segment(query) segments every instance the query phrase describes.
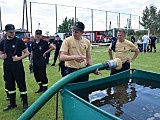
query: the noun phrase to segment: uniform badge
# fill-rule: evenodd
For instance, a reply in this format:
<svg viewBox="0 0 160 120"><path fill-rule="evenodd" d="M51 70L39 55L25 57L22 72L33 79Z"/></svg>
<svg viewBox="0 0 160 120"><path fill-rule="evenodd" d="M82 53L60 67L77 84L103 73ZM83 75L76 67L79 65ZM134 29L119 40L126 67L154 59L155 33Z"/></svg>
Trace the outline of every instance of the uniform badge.
<svg viewBox="0 0 160 120"><path fill-rule="evenodd" d="M39 50L42 50L42 48L43 47L39 46Z"/></svg>
<svg viewBox="0 0 160 120"><path fill-rule="evenodd" d="M15 48L15 45L12 45L12 48Z"/></svg>

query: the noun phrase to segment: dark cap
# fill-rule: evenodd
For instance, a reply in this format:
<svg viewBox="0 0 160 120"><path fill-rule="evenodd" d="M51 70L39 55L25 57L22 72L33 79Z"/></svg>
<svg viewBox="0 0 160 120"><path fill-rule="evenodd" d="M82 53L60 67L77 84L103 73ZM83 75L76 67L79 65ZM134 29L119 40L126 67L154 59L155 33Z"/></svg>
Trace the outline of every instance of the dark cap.
<svg viewBox="0 0 160 120"><path fill-rule="evenodd" d="M76 22L72 28L74 30L83 31L85 27L85 25L81 22Z"/></svg>
<svg viewBox="0 0 160 120"><path fill-rule="evenodd" d="M37 30L36 29L35 34L42 34L42 30Z"/></svg>
<svg viewBox="0 0 160 120"><path fill-rule="evenodd" d="M10 32L15 32L15 26L12 24L7 24L5 27L5 31Z"/></svg>
<svg viewBox="0 0 160 120"><path fill-rule="evenodd" d="M73 35L70 33L66 33L65 32L64 36L68 37Z"/></svg>
<svg viewBox="0 0 160 120"><path fill-rule="evenodd" d="M56 35L56 37L59 37L59 35Z"/></svg>

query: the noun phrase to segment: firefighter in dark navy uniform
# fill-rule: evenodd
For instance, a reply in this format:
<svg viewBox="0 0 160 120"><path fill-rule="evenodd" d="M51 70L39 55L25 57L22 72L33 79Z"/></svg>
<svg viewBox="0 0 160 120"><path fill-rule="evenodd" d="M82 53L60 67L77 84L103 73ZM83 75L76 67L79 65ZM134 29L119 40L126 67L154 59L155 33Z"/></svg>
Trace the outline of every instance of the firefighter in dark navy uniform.
<svg viewBox="0 0 160 120"><path fill-rule="evenodd" d="M56 39L53 44L57 47L56 48L54 56L54 61L52 65L50 66L55 66L55 64L59 55L59 51L61 47L62 43L63 42L59 36L60 35L56 35Z"/></svg>
<svg viewBox="0 0 160 120"><path fill-rule="evenodd" d="M35 40L32 45L32 49L31 54L30 64L34 63L33 64L33 71L35 79L39 86L39 89L34 93L45 92L47 90L48 86L48 80L46 72L46 54L50 52L55 49L55 46L52 44L49 45L48 42L42 39L42 31L40 30L36 30L35 33Z"/></svg>
<svg viewBox="0 0 160 120"><path fill-rule="evenodd" d="M16 89L15 80L17 84L20 92L23 103L23 112L27 110L28 106L28 100L26 87L25 76L24 68L23 66L22 59L26 58L29 54L24 42L20 39L15 37L15 28L13 24L7 24L5 27L6 35L7 33L7 38L2 41L0 45L0 58L4 60L3 64L5 83L6 81L6 87L8 90L9 95L10 99L10 103L7 107L2 110L4 111L9 110L12 108L13 108L17 107L16 100ZM23 55L22 53L23 51Z"/></svg>

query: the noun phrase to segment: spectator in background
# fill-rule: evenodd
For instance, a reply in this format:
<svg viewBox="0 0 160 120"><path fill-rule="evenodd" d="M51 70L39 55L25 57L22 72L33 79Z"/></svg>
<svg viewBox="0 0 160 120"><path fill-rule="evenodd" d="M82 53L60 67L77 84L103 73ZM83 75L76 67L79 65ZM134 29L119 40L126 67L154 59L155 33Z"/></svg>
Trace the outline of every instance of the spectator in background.
<svg viewBox="0 0 160 120"><path fill-rule="evenodd" d="M156 39L157 39L153 33L152 36L150 38L150 52L152 52L152 48L154 48L154 52L156 52Z"/></svg>
<svg viewBox="0 0 160 120"><path fill-rule="evenodd" d="M131 37L131 41L134 45L135 41L134 33Z"/></svg>
<svg viewBox="0 0 160 120"><path fill-rule="evenodd" d="M143 43L141 37L139 37L137 41L137 45L140 52L144 51L143 50Z"/></svg>
<svg viewBox="0 0 160 120"><path fill-rule="evenodd" d="M147 52L145 53L147 53L148 49L148 44L150 39L146 33L145 32L142 38L143 44L143 53Z"/></svg>
<svg viewBox="0 0 160 120"><path fill-rule="evenodd" d="M29 41L27 43L27 47L29 52L29 56L28 57L30 62L30 58L32 49L32 44L34 41L34 36L31 36ZM31 74L33 71L33 67L30 63L29 68Z"/></svg>
<svg viewBox="0 0 160 120"><path fill-rule="evenodd" d="M54 44L56 48L55 51L53 64L50 66L55 66L55 64L59 55L59 51L61 47L62 43L63 42L59 36L60 35L56 35L56 38L53 44Z"/></svg>

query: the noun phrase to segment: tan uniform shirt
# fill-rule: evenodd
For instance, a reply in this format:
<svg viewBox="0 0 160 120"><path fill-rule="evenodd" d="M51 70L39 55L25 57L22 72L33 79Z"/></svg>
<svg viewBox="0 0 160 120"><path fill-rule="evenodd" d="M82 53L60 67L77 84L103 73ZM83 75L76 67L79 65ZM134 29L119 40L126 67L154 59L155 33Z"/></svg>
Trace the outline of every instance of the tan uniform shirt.
<svg viewBox="0 0 160 120"><path fill-rule="evenodd" d="M113 58L120 58L123 64L124 63L128 60L126 59L130 57L130 51L136 51L137 47L131 42L127 40L126 40L123 42L119 42L119 40L117 40L115 48L115 50ZM110 47L111 49L111 44Z"/></svg>
<svg viewBox="0 0 160 120"><path fill-rule="evenodd" d="M60 51L61 53L62 51L67 53L67 55L77 55L86 56L86 53L91 50L90 41L87 39L83 37L82 38L81 40L77 40L72 36L67 38L63 41ZM75 68L79 69L80 68L86 67L87 63L86 59L82 62L81 63L76 61L77 60L65 61L65 65L66 67Z"/></svg>

